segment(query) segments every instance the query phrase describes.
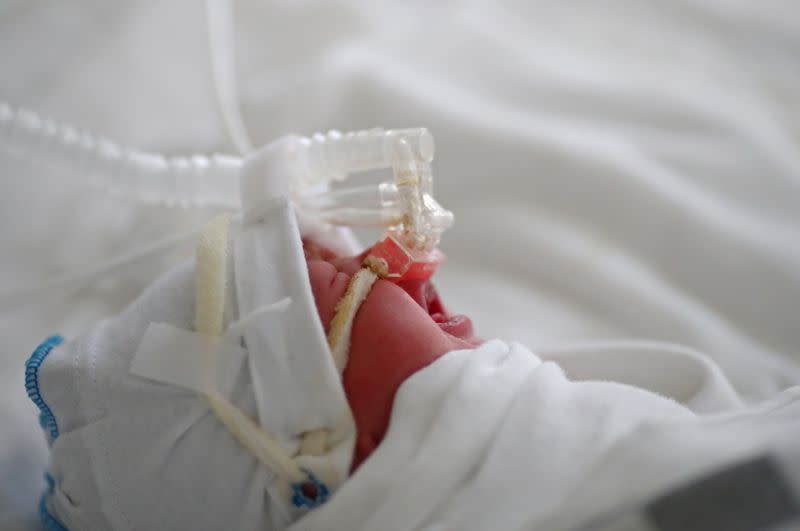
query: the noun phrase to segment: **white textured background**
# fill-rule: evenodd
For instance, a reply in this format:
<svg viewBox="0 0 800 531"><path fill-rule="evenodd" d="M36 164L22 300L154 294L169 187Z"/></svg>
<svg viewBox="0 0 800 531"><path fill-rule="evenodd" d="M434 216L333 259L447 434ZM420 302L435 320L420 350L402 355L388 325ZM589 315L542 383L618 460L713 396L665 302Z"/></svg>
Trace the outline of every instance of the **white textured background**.
<svg viewBox="0 0 800 531"><path fill-rule="evenodd" d="M473 316L481 335L520 339L533 348L603 338L649 338L685 343L714 356L744 396L757 401L800 379L800 10L793 0L764 3L745 0L621 0L606 2L304 2L236 0L238 78L246 125L259 145L288 132L425 125L437 136L436 196L458 216L442 243L451 260L438 279L448 305ZM205 16L199 1L57 2L0 1L0 98L137 148L182 155L197 152L232 152L217 112L210 75ZM200 223L209 213L146 207L88 192L57 173L10 157L0 149L0 293L110 258L140 244ZM34 508L44 484L45 445L23 387L23 362L39 341L54 330L69 335L124 306L153 276L180 257L178 251L130 267L66 297L54 293L26 306L5 301L0 318L0 529L35 529Z"/></svg>

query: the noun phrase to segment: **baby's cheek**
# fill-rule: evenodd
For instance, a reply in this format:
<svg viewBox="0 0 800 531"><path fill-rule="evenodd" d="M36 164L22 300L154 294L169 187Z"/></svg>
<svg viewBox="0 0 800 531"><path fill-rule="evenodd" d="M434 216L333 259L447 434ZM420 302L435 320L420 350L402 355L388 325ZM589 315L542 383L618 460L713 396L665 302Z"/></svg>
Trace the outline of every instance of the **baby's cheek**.
<svg viewBox="0 0 800 531"><path fill-rule="evenodd" d="M441 331L424 310L401 289L387 281L379 281L359 310L353 326L349 360L343 375L343 383L355 419L358 432L358 440L353 468L357 467L382 440L388 427L393 401L397 390L406 379L447 352L460 346L454 345L452 339Z"/></svg>

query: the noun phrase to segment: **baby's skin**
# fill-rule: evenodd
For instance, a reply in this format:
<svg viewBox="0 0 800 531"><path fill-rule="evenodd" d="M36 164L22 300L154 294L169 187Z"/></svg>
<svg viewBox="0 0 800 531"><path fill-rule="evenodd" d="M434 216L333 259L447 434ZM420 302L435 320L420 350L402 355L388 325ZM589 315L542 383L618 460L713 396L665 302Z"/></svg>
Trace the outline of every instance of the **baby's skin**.
<svg viewBox="0 0 800 531"><path fill-rule="evenodd" d="M473 335L472 323L466 316L449 314L445 309L433 285L428 281L408 281L397 284L384 280L378 280L359 309L353 325L348 362L343 374L343 385L356 423L357 438L352 470L356 469L382 441L388 427L394 396L400 385L413 374L449 351L476 347L482 341ZM327 333L338 302L345 293L352 275L358 271L366 253L352 257L340 257L318 243L303 241L312 289L321 321Z"/></svg>

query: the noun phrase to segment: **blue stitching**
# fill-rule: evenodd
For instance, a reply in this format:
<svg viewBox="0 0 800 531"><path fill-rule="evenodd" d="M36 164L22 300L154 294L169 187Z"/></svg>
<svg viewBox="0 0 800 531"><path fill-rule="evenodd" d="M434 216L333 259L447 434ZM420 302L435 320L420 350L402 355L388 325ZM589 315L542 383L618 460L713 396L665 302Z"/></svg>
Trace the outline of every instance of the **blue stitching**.
<svg viewBox="0 0 800 531"><path fill-rule="evenodd" d="M49 434L52 439L56 439L59 433L55 417L49 407L44 401L39 390L38 372L40 367L52 350L57 346L63 342L64 338L58 335L53 335L40 344L33 353L26 363L25 378L25 385L28 396L39 409L41 413L40 418L40 424Z"/></svg>
<svg viewBox="0 0 800 531"><path fill-rule="evenodd" d="M305 473L307 477L307 481L294 483L291 486L294 494L292 500L293 505L299 508L307 508L311 509L320 506L326 502L329 496L329 490L326 485L317 479L312 472L306 469L302 469ZM316 489L317 495L313 498L305 495L302 490L303 484L311 483Z"/></svg>
<svg viewBox="0 0 800 531"><path fill-rule="evenodd" d="M48 511L46 501L46 495L43 495L40 500L39 507L39 514L40 520L45 531L70 531L65 527Z"/></svg>

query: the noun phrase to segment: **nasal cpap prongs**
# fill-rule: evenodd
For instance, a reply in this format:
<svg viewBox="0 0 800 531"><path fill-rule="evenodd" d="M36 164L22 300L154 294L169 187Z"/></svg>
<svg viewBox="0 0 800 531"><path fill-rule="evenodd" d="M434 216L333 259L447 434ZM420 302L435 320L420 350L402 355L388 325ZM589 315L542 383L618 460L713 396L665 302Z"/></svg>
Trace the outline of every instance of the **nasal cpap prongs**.
<svg viewBox="0 0 800 531"><path fill-rule="evenodd" d="M442 232L453 224L453 215L438 204L433 197L431 167L434 151L433 137L425 128L394 130L375 129L343 134L336 131L307 137L291 136L276 141L267 152L269 170L288 174L290 195L298 208L325 222L337 225L387 228L408 250L423 252L431 251L439 242ZM356 187L328 189L327 185L347 179L351 174L392 167L394 175L394 181Z"/></svg>

